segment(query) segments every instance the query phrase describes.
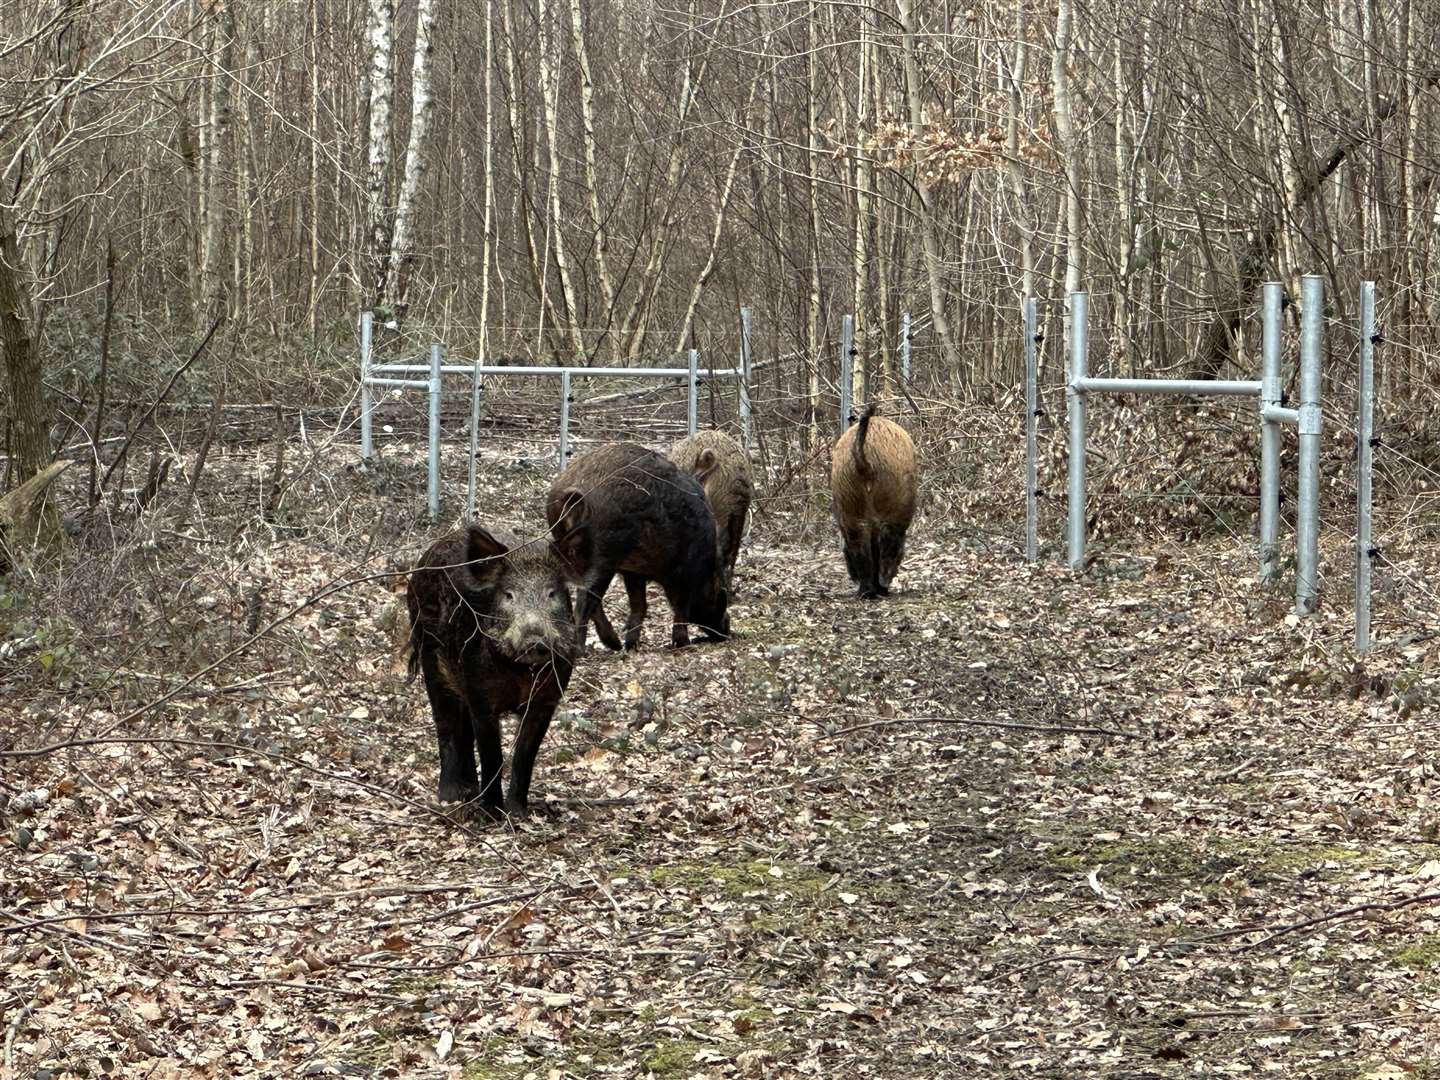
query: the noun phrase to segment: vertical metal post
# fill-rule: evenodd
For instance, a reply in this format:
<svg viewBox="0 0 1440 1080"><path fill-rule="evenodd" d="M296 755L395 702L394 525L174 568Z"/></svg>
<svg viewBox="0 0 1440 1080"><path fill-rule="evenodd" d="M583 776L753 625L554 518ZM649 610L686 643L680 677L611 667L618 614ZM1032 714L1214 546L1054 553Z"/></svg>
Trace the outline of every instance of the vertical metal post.
<svg viewBox="0 0 1440 1080"><path fill-rule="evenodd" d="M1281 282L1266 282L1262 291L1262 362L1260 406L1262 415L1261 428L1260 498L1259 517L1260 577L1263 583L1272 583L1279 577L1278 536L1280 489L1280 457L1282 434L1279 421L1264 418L1265 406L1280 406L1282 396L1281 351L1282 344L1284 287Z"/></svg>
<svg viewBox="0 0 1440 1080"><path fill-rule="evenodd" d="M911 315L908 311L902 315L900 349L902 377L904 384L909 387L911 381L912 362L911 341Z"/></svg>
<svg viewBox="0 0 1440 1080"><path fill-rule="evenodd" d="M693 435L698 432L698 350L691 348L688 353L688 367L687 430L688 434Z"/></svg>
<svg viewBox="0 0 1440 1080"><path fill-rule="evenodd" d="M369 461L373 454L372 431L372 417L373 405L370 378L371 355L373 336L373 312L366 311L361 313L360 338L360 371L361 377L360 402L361 455L363 461Z"/></svg>
<svg viewBox="0 0 1440 1080"><path fill-rule="evenodd" d="M1068 364L1069 383L1067 390L1069 418L1068 507L1068 560L1071 568L1077 570L1083 567L1085 556L1086 495L1085 488L1086 410L1084 393L1077 390L1078 382L1088 375L1088 295L1082 291L1070 296L1071 318Z"/></svg>
<svg viewBox="0 0 1440 1080"><path fill-rule="evenodd" d="M1297 535L1296 614L1303 616L1313 614L1318 608L1318 543L1319 465L1322 424L1320 374L1320 357L1323 338L1323 279L1317 275L1306 275L1302 280L1301 367L1300 378Z"/></svg>
<svg viewBox="0 0 1440 1080"><path fill-rule="evenodd" d="M439 519L439 469L442 380L441 370L442 362L442 345L433 342L430 351L428 450L428 477L427 488L429 516L432 522Z"/></svg>
<svg viewBox="0 0 1440 1080"><path fill-rule="evenodd" d="M1372 534L1372 507L1374 348L1377 338L1375 318L1375 282L1367 281L1361 284L1359 393L1357 487L1357 548L1356 552L1355 647L1357 652L1368 652L1371 646L1370 626L1371 574L1373 553Z"/></svg>
<svg viewBox="0 0 1440 1080"><path fill-rule="evenodd" d="M569 421L571 386L571 373L567 370L562 372L561 379L560 425L559 436L559 468L562 472L567 464L570 453L569 444Z"/></svg>
<svg viewBox="0 0 1440 1080"><path fill-rule="evenodd" d="M851 393L853 369L851 355L853 347L853 332L854 322L853 315L845 315L843 319L839 354L840 424L839 430L843 433L850 424L852 410Z"/></svg>
<svg viewBox="0 0 1440 1080"><path fill-rule="evenodd" d="M1037 386L1037 348L1039 341L1037 303L1034 296L1026 296L1023 303L1025 383L1025 559L1033 563L1038 559L1037 452L1038 391ZM904 356L908 368L908 344L907 340ZM904 328L908 338L908 315L906 315Z"/></svg>
<svg viewBox="0 0 1440 1080"><path fill-rule="evenodd" d="M478 432L483 398L483 378L480 368L484 362L484 356L477 356L473 366L470 420L470 431L466 515L467 523L474 520L477 483ZM486 340L482 334L482 343Z"/></svg>
<svg viewBox="0 0 1440 1080"><path fill-rule="evenodd" d="M739 388L739 406L742 446L749 447L751 431L751 406L750 389L752 360L751 325L751 309L743 306L740 310L741 324L741 358Z"/></svg>

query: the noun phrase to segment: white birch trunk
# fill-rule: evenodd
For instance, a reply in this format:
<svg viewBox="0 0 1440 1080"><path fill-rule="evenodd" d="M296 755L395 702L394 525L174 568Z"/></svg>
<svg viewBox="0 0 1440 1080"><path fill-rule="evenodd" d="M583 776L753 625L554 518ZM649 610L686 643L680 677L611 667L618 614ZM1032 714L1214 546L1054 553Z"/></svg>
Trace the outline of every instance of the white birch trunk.
<svg viewBox="0 0 1440 1080"><path fill-rule="evenodd" d="M436 0L417 0L415 45L412 72L411 122L401 181L395 208L394 230L391 245L395 274L394 305L397 316L403 316L409 304L409 295L415 260L415 211L418 194L426 172L431 123L434 112L432 81L433 30L436 17Z"/></svg>
<svg viewBox="0 0 1440 1080"><path fill-rule="evenodd" d="M582 362L586 355L584 339L579 324L580 310L573 281L565 238L560 192L561 175L559 149L559 95L558 48L551 30L553 16L550 0L539 0L538 9L540 74L548 168L549 250L553 251L566 311L566 322L573 362Z"/></svg>
<svg viewBox="0 0 1440 1080"><path fill-rule="evenodd" d="M1064 185L1065 255L1064 293L1066 297L1080 289L1082 251L1080 238L1081 212L1079 185L1079 150L1075 141L1069 79L1069 62L1074 15L1073 0L1059 0L1052 65L1055 129L1062 161L1062 181ZM1068 300L1064 319L1065 341L1069 336L1070 316Z"/></svg>
<svg viewBox="0 0 1440 1080"><path fill-rule="evenodd" d="M394 8L393 0L368 0L367 43L370 58L368 88L370 114L367 150L366 209L368 258L367 275L368 302L377 308L387 305L391 248L390 213L390 152L392 133Z"/></svg>

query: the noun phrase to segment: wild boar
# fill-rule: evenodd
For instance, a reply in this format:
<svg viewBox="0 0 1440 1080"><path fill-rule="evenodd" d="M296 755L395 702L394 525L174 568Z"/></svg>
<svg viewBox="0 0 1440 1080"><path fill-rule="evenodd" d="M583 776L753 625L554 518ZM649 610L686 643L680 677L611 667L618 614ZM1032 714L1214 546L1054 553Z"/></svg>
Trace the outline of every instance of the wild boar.
<svg viewBox="0 0 1440 1080"><path fill-rule="evenodd" d="M720 431L708 430L687 437L673 446L669 456L682 470L691 474L701 485L716 522L718 556L725 575L725 583L733 598L734 571L753 495L752 476L748 454L734 438Z"/></svg>
<svg viewBox="0 0 1440 1080"><path fill-rule="evenodd" d="M699 484L665 457L632 442L605 445L575 459L551 485L545 506L554 549L570 580L578 585L575 616L577 647L583 650L589 622L594 621L601 641L612 650L622 647L600 604L616 572L623 576L630 604L623 645L629 649L638 645L647 608L646 582L659 582L673 611L672 641L677 647L689 644L688 623L695 623L710 640L729 637L728 593L717 555L715 521Z"/></svg>
<svg viewBox="0 0 1440 1080"><path fill-rule="evenodd" d="M832 451L831 482L833 512L842 537L847 568L861 598L872 598L889 595L889 588L902 560L906 533L916 510L917 472L913 441L901 426L876 415L876 404L870 403L859 420L838 439Z"/></svg>
<svg viewBox="0 0 1440 1080"><path fill-rule="evenodd" d="M438 737L440 772L438 789L440 801L475 802L487 814L525 816L535 758L571 676L574 656L573 609L561 566L554 561L543 539L518 545L509 538L474 525L442 538L427 550L409 577L406 600L410 619L410 676L422 671ZM511 761L508 797L501 799L502 739L500 716L510 711L519 717ZM478 743L481 772L477 780L475 758Z"/></svg>

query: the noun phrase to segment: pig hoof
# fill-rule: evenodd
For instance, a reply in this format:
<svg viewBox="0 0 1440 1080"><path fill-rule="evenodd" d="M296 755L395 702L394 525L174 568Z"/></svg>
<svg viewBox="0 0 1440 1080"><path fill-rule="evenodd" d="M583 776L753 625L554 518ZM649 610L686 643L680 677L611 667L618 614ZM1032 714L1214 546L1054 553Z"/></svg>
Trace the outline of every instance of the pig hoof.
<svg viewBox="0 0 1440 1080"><path fill-rule="evenodd" d="M521 820L528 818L530 815L530 809L527 802L519 802L512 800L507 800L505 807L505 812L510 818Z"/></svg>
<svg viewBox="0 0 1440 1080"><path fill-rule="evenodd" d="M479 789L477 784L464 784L452 782L443 782L439 785L438 798L441 803L454 803L467 804L479 798Z"/></svg>

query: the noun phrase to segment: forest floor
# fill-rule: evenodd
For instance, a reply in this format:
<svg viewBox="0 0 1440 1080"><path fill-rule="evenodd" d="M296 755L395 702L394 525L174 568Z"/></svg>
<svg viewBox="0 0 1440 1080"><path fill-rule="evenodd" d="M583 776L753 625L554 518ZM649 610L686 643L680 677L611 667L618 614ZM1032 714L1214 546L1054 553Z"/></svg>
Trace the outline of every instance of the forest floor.
<svg viewBox="0 0 1440 1080"><path fill-rule="evenodd" d="M397 666L394 577L427 543L413 467L356 471L352 449L309 460L279 500L265 496L263 463L238 451L211 462L213 494L184 527L156 525L123 559L76 553L62 591L47 598L0 592L9 628L0 677L0 1076L714 1077L1299 1076L1386 1080L1440 1074L1440 666L1431 622L1356 664L1345 612L1294 625L1288 595L1257 584L1248 545L1229 538L1100 555L1085 576L1017 560L1014 547L928 511L918 520L895 596L881 604L854 600L822 506L783 491L762 505L739 566L732 642L677 651L662 647L663 600L653 613L642 652L585 657L538 761L532 818L514 826L457 823L434 809L435 749L424 693ZM481 519L533 535L550 463L535 454L486 453ZM464 491L462 458L447 462L447 494Z"/></svg>

